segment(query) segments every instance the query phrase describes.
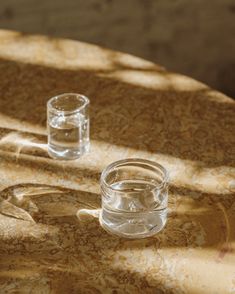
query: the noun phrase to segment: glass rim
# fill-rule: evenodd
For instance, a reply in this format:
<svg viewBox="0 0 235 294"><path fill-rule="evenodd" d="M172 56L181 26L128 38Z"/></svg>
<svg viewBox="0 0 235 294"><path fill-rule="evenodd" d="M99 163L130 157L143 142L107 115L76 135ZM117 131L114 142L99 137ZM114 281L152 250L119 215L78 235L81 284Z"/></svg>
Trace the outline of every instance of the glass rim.
<svg viewBox="0 0 235 294"><path fill-rule="evenodd" d="M107 183L105 177L106 179L107 174L111 171L116 167L122 166L122 164L132 164L136 163L141 165L149 165L155 168L156 171L160 169L163 174L163 178L160 183L153 188L151 189L146 188L145 190L152 191L156 189L160 189L167 185L169 181L169 175L167 170L160 164L156 162L149 160L138 158L126 158L128 159L124 159L113 162L106 167L102 172L100 178L101 186L103 185L108 189L109 189L114 192L123 193L127 193L116 189L112 187Z"/></svg>
<svg viewBox="0 0 235 294"><path fill-rule="evenodd" d="M71 114L79 112L83 109L88 105L89 105L90 101L85 95L77 93L64 93L51 97L47 102L47 109L55 113L62 114ZM76 96L77 99L78 97L83 99L84 103L80 106L73 110L59 110L54 107L53 108L52 102L59 98L63 97L64 96Z"/></svg>

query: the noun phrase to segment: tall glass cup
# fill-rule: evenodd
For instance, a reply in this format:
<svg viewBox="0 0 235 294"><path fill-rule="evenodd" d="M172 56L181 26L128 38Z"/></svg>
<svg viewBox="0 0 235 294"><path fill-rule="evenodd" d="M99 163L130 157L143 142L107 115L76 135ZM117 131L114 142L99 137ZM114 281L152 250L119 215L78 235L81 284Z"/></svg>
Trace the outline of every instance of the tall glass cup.
<svg viewBox="0 0 235 294"><path fill-rule="evenodd" d="M58 159L67 160L76 159L80 157L89 150L89 99L83 95L72 93L66 93L54 97L49 100L47 104L47 118L48 140L48 152L51 157Z"/></svg>
<svg viewBox="0 0 235 294"><path fill-rule="evenodd" d="M128 238L141 238L153 235L162 230L166 223L167 217L168 191L168 174L164 167L157 163L151 161L140 159L127 159L111 163L102 173L101 178L102 210L100 216L100 222L104 229L117 235Z"/></svg>

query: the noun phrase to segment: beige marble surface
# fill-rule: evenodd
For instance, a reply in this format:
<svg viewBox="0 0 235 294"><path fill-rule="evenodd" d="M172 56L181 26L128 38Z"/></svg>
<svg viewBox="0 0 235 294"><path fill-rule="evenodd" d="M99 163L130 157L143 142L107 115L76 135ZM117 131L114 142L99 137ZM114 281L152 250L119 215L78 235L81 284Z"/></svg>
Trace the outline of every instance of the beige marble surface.
<svg viewBox="0 0 235 294"><path fill-rule="evenodd" d="M188 293L235 293L235 101L190 78L166 71L161 67L135 57L79 42L38 36L24 35L16 32L0 31L0 197L0 293ZM100 203L99 179L101 170L112 161L127 157L139 157L158 161L169 170L171 179L169 207L170 211L167 226L162 232L151 238L131 241L108 235L99 225L98 218ZM65 92L76 92L86 94L91 99L91 152L79 160L65 163L48 158L46 150L46 102L51 96Z"/></svg>

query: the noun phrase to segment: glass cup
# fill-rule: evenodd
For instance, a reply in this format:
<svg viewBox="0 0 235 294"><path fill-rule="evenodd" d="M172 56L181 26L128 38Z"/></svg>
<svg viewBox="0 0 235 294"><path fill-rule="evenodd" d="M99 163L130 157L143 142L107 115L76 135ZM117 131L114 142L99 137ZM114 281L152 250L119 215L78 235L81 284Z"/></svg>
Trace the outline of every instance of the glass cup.
<svg viewBox="0 0 235 294"><path fill-rule="evenodd" d="M162 230L166 223L167 217L168 189L168 172L159 164L151 161L140 159L126 159L115 162L111 164L103 170L101 177L102 209L100 216L100 222L103 228L108 231L119 236L129 238L142 238L151 236Z"/></svg>
<svg viewBox="0 0 235 294"><path fill-rule="evenodd" d="M58 159L66 160L77 159L89 151L89 99L83 95L72 93L66 93L54 97L49 100L47 104L47 118L48 140L48 152L51 157Z"/></svg>

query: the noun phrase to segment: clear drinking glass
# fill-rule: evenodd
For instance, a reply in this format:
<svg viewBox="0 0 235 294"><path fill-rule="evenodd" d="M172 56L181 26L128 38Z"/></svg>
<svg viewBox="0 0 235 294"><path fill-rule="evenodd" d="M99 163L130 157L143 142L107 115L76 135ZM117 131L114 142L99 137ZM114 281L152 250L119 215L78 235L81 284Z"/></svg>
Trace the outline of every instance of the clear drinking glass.
<svg viewBox="0 0 235 294"><path fill-rule="evenodd" d="M166 170L159 164L151 161L140 159L126 159L111 163L102 173L101 178L102 210L100 216L100 222L104 229L119 236L130 238L144 238L155 234L161 230L165 226L167 218L168 188L168 175Z"/></svg>
<svg viewBox="0 0 235 294"><path fill-rule="evenodd" d="M47 104L47 117L48 139L48 154L54 158L61 159L65 160L76 159L80 157L89 150L89 99L83 95L72 93L66 93L54 97L49 100Z"/></svg>

